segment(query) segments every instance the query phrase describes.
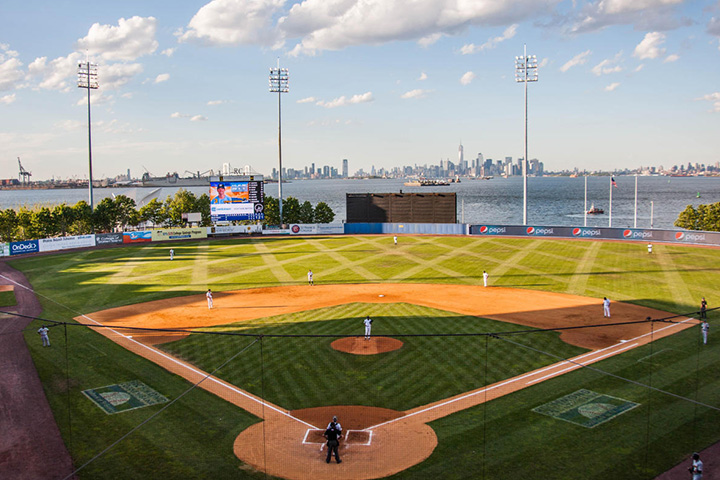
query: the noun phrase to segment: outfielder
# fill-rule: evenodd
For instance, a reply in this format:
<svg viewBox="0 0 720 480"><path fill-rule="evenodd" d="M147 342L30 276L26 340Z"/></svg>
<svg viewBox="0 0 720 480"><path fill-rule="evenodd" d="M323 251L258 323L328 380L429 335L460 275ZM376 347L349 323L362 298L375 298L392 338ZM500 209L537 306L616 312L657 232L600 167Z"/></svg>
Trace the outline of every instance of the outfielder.
<svg viewBox="0 0 720 480"><path fill-rule="evenodd" d="M487 287L488 285L488 280L489 276L487 272L485 271L483 271L483 279L484 287Z"/></svg>
<svg viewBox="0 0 720 480"><path fill-rule="evenodd" d="M213 308L213 295L211 291L211 289L208 289L206 294L208 306L209 310Z"/></svg>
<svg viewBox="0 0 720 480"><path fill-rule="evenodd" d="M393 238L394 242L394 245L398 245L396 244L398 243L397 236L394 236Z"/></svg>
<svg viewBox="0 0 720 480"><path fill-rule="evenodd" d="M174 258L174 250L172 249L171 248L169 252L170 254L170 260L172 261Z"/></svg>
<svg viewBox="0 0 720 480"><path fill-rule="evenodd" d="M42 325L38 330L38 334L40 335L42 342L42 346L45 347L50 347L50 343L48 335L49 329L44 325Z"/></svg>
<svg viewBox="0 0 720 480"><path fill-rule="evenodd" d="M315 285L314 284L313 278L313 274L312 270L309 270L307 275L308 279L308 284L311 286Z"/></svg>
<svg viewBox="0 0 720 480"><path fill-rule="evenodd" d="M604 297L603 304L604 317L610 318L611 317L610 312L610 300L606 297Z"/></svg>
<svg viewBox="0 0 720 480"><path fill-rule="evenodd" d="M365 340L370 340L371 334L371 326L373 321L368 315L364 321L363 321L365 328Z"/></svg>
<svg viewBox="0 0 720 480"><path fill-rule="evenodd" d="M707 344L707 340L709 329L709 324L705 318L702 322L701 326L701 330L703 339L703 344Z"/></svg>

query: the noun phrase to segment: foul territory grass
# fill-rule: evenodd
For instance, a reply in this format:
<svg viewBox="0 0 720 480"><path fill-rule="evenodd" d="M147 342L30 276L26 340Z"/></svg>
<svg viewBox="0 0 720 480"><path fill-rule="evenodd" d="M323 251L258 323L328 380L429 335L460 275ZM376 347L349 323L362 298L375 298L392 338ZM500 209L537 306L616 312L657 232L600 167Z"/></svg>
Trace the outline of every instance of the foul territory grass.
<svg viewBox="0 0 720 480"><path fill-rule="evenodd" d="M12 259L11 264L25 273L41 298L44 318L71 322L74 317L111 307L193 294L269 286L306 284L306 270L313 269L316 283L436 283L482 285L482 270L489 271L491 286L546 290L635 303L677 313L697 311L701 295L708 299L710 308L720 304L713 287L720 283L720 249L657 244L649 256L643 243L508 239L477 237L401 237L398 247L386 236L344 236L340 237L236 239L141 245ZM433 422L440 444L429 459L396 477L406 478L652 478L692 453L720 439L716 411L590 370L582 370ZM199 389L177 400L191 385L83 327L68 327L67 346L59 326L51 329L52 349L40 348L35 323L28 326L27 341L61 432L78 467L162 408L155 406L108 416L83 396L81 390L139 379L176 403L82 471L79 478L145 478L161 475L165 478L263 478L242 466L232 453L232 439L258 419ZM526 366L551 362L536 351L525 352L501 339L488 340L488 355L500 360L492 367L482 359L485 345L475 345L470 339L404 338L405 348L370 359L350 359L329 349L329 339L309 339L296 358L286 353L283 339L264 338L262 353L255 345L241 355L245 370L233 361L219 375L237 376L243 387L255 391L263 377L255 374L261 352L266 367L264 388L285 407L331 404L316 393L327 386L326 377L339 378L351 393L332 393L334 399L401 409L515 373ZM710 311L711 344L703 348L697 343L701 333L695 328L595 365L609 372L718 407L720 352L713 341L718 315ZM259 321L245 330L249 333L326 331L333 335L362 334L361 320L368 312L376 318L374 333L391 335L413 330L428 316L442 317L433 327L475 332L493 330L479 319L440 312L376 312L360 306L334 318L297 315L278 323ZM591 430L532 412L533 408L582 388L640 403L639 407ZM402 368L404 362L435 363L433 376L403 380L414 372ZM245 347L237 338L208 367ZM407 386L406 391L387 392L396 382ZM319 376L302 373L326 365ZM291 392L268 384L283 381ZM377 382L365 383L377 367ZM175 249L175 260L169 261L169 246ZM455 365L441 360L455 355ZM204 356L190 350L182 355Z"/></svg>

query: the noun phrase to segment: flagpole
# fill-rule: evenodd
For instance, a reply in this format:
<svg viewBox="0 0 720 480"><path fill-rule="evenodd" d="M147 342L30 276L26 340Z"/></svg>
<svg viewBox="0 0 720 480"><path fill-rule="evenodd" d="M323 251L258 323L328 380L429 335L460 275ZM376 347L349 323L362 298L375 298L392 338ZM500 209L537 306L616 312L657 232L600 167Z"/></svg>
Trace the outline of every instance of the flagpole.
<svg viewBox="0 0 720 480"><path fill-rule="evenodd" d="M612 226L612 197L613 189L612 178L614 177L611 177L610 187L609 202L609 228L613 227Z"/></svg>
<svg viewBox="0 0 720 480"><path fill-rule="evenodd" d="M587 175L585 175L584 204L584 227L587 227L587 179Z"/></svg>
<svg viewBox="0 0 720 480"><path fill-rule="evenodd" d="M638 177L636 173L635 178L635 195L634 216L634 224L633 228L637 228L637 211L638 191Z"/></svg>

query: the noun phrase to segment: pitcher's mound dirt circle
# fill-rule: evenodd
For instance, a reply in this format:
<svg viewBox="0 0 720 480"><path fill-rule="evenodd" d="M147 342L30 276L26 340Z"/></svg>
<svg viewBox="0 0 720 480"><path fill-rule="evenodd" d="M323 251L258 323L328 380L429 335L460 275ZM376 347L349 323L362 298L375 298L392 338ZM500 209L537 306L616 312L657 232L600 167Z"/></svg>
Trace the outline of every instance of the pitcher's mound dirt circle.
<svg viewBox="0 0 720 480"><path fill-rule="evenodd" d="M331 347L336 350L352 354L361 355L373 355L392 351L400 349L403 345L402 341L393 338L385 337L371 337L368 341L360 337L349 337L336 340L331 343Z"/></svg>

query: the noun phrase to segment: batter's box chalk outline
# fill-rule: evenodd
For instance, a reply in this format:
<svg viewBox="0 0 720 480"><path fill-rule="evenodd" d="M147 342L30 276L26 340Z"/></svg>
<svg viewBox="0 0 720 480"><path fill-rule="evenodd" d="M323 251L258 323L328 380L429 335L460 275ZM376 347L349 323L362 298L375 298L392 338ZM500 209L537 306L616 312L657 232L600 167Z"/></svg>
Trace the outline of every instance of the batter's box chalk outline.
<svg viewBox="0 0 720 480"><path fill-rule="evenodd" d="M635 408L641 404L616 397L591 391L586 389L582 389L532 409L531 411L588 428L593 428Z"/></svg>
<svg viewBox="0 0 720 480"><path fill-rule="evenodd" d="M345 440L340 443L346 445L370 446L372 443L373 432L370 430L347 430L345 433ZM325 445L326 440L323 436L325 430L317 429L307 429L303 439L302 444L309 445Z"/></svg>

